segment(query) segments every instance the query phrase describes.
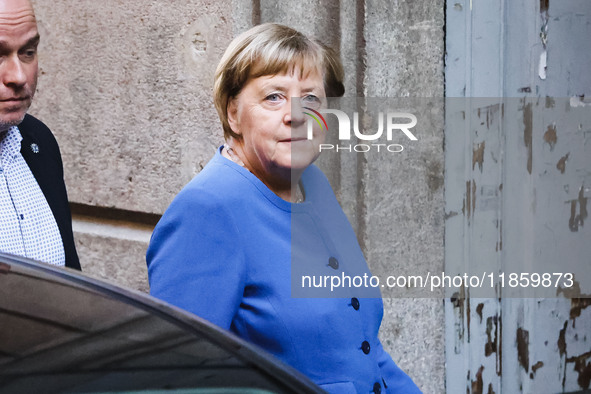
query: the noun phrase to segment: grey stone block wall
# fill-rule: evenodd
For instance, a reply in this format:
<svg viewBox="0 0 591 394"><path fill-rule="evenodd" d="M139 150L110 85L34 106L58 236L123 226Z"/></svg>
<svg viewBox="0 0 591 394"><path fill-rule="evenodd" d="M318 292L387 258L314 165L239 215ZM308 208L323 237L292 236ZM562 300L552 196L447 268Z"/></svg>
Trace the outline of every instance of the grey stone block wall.
<svg viewBox="0 0 591 394"><path fill-rule="evenodd" d="M221 55L233 36L259 22L282 22L311 34L340 50L345 67L347 96L377 97L443 97L444 0L394 1L324 1L316 0L294 1L241 0L168 2L152 0L66 0L60 1L34 0L41 36L39 85L31 113L43 120L54 132L60 144L70 200L85 213L75 215L75 236L84 272L144 291L148 290L144 257L151 228L142 218L146 215L158 219L178 191L205 165L222 141L222 132L211 98L213 72ZM389 163L378 157L356 158L351 165L322 158L335 191L352 222L372 270L383 276L418 267L441 272L443 263L443 125L421 136L419 145ZM444 319L441 299L389 299L386 291L384 321L380 335L387 350L426 393L444 392ZM434 109L435 117L444 110L441 99ZM103 214L109 210L127 213L121 217Z"/></svg>
<svg viewBox="0 0 591 394"><path fill-rule="evenodd" d="M213 73L217 62L232 37L231 24L226 15L231 15L231 6L222 2L193 1L174 4L161 1L110 1L100 2L86 1L35 2L41 36L39 88L32 111L48 124L59 138L64 159L66 179L72 201L82 204L161 214L181 187L208 161L212 151L221 141L221 130L211 98Z"/></svg>

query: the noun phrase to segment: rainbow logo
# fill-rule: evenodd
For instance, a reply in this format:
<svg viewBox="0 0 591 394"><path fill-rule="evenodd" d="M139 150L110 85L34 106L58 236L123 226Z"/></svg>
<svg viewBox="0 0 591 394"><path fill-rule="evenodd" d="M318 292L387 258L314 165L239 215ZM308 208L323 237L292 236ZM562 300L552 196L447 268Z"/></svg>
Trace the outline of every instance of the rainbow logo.
<svg viewBox="0 0 591 394"><path fill-rule="evenodd" d="M326 122L323 116L317 111L311 108L307 107L302 107L306 110L308 110L312 112L313 113L311 113L304 111L302 112L315 120L319 125L322 131L325 127L327 132L328 131L328 127Z"/></svg>

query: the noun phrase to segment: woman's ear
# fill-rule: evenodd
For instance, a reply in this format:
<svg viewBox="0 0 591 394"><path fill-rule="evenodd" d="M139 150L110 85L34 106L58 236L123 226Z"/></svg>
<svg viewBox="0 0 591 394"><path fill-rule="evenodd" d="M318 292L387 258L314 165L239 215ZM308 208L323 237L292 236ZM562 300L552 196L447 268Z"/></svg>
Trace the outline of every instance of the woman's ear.
<svg viewBox="0 0 591 394"><path fill-rule="evenodd" d="M238 126L239 122L238 121L238 106L237 99L238 98L234 97L229 100L227 107L227 115L228 123L230 127L235 134L240 135L241 133Z"/></svg>

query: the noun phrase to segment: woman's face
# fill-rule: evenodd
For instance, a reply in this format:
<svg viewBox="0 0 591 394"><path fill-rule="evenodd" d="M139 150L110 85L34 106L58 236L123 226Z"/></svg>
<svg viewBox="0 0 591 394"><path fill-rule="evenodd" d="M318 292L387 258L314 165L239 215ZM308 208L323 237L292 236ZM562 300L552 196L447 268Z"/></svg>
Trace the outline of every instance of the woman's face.
<svg viewBox="0 0 591 394"><path fill-rule="evenodd" d="M312 72L303 77L297 72L290 72L275 75L271 75L250 79L237 96L231 100L228 109L228 120L233 131L242 136L241 140L235 141L235 149L244 163L245 167L264 182L283 181L289 180L293 171L299 172L307 167L318 157L320 144L324 141L324 134L316 123L314 130L312 140L307 139L307 117L302 111L307 107L318 110L325 96L322 76Z"/></svg>

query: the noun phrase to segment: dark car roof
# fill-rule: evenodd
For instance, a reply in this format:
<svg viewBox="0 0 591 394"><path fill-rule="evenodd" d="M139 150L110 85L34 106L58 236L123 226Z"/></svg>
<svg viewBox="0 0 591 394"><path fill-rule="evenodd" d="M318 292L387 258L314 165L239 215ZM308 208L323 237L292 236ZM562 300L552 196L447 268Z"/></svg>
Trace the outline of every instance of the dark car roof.
<svg viewBox="0 0 591 394"><path fill-rule="evenodd" d="M68 269L59 268L0 253L0 392L158 392L164 390L180 393L241 393L280 392L317 393L322 391L304 376L263 351L206 321L145 294L126 289L98 280Z"/></svg>

